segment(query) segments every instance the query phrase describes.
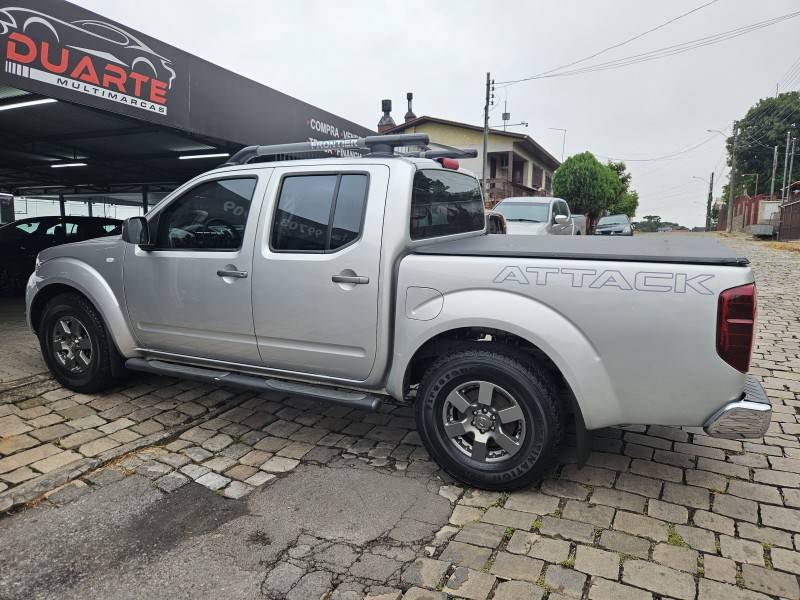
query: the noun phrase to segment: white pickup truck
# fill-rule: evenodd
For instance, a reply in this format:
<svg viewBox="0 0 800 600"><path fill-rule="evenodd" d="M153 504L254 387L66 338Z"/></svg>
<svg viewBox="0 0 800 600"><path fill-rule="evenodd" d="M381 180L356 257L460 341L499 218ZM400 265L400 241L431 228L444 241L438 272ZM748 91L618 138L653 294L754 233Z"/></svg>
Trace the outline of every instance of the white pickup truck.
<svg viewBox="0 0 800 600"><path fill-rule="evenodd" d="M81 393L101 390L130 369L316 398L364 410L376 410L382 401L414 402L419 433L431 456L457 479L485 489L512 489L536 480L556 451L568 424L574 421L581 455L589 451L589 431L624 423L703 426L708 434L726 437L761 437L770 423L771 405L757 381L747 375L756 319L755 287L749 263L710 239L678 236L605 239L591 237L487 235L479 180L458 166L459 151L429 149L427 136L411 135L245 148L224 165L182 185L144 216L126 220L121 238L105 238L43 250L27 286L27 317L53 375L66 386ZM276 160L322 149L324 158ZM334 151L354 156L332 157Z"/></svg>

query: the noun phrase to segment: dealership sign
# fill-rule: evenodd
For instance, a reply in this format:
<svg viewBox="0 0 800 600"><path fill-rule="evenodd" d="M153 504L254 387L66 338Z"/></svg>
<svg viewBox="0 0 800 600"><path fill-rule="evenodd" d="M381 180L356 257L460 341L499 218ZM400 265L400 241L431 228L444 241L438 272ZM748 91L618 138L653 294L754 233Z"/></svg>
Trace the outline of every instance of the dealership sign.
<svg viewBox="0 0 800 600"><path fill-rule="evenodd" d="M172 91L178 76L170 59L158 53L136 36L112 23L96 19L63 20L42 12L22 7L0 7L0 57L6 74L85 95L104 101L124 105L158 115L167 116Z"/></svg>

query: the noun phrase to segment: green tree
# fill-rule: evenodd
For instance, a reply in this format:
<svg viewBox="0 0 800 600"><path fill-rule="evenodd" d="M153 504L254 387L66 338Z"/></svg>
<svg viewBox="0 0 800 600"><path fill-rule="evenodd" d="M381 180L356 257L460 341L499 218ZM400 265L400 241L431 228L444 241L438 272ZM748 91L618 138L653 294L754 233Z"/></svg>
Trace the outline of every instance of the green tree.
<svg viewBox="0 0 800 600"><path fill-rule="evenodd" d="M614 201L619 190L619 180L615 172L598 161L593 154L588 151L568 157L556 171L553 178L553 194L567 201L572 211L577 214L587 214L591 221L597 220Z"/></svg>
<svg viewBox="0 0 800 600"><path fill-rule="evenodd" d="M632 174L627 171L626 164L622 161L615 162L610 160L606 166L613 172L617 179L614 201L606 208L610 214L625 214L630 217L634 217L638 204L638 193L630 189L630 185L632 180Z"/></svg>
<svg viewBox="0 0 800 600"><path fill-rule="evenodd" d="M737 144L737 173L757 173L759 193L769 192L772 172L774 146L779 146L779 159L776 174L776 191L782 183L786 134L788 130L792 129L793 135L797 135L797 127L800 123L800 92L793 91L780 94L776 97L764 98L750 108L739 122L739 140ZM736 195L739 196L745 190L752 196L755 191L755 174L737 178ZM733 136L727 139L728 162L730 166L733 147ZM729 188L726 184L722 197L727 198Z"/></svg>

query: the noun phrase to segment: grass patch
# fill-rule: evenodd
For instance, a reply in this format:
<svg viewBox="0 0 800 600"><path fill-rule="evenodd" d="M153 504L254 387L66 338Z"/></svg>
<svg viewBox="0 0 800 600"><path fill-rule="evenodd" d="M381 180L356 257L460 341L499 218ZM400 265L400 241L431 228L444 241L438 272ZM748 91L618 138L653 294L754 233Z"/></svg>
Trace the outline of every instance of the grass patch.
<svg viewBox="0 0 800 600"><path fill-rule="evenodd" d="M502 508L504 507L509 497L509 494L504 492L500 496L495 502L492 506Z"/></svg>
<svg viewBox="0 0 800 600"><path fill-rule="evenodd" d="M743 576L741 572L737 570L736 577L735 576L736 585L741 588L745 587L744 586L744 580Z"/></svg>
<svg viewBox="0 0 800 600"><path fill-rule="evenodd" d="M541 518L537 518L534 522L531 529L535 532L539 532L542 526L542 520Z"/></svg>
<svg viewBox="0 0 800 600"><path fill-rule="evenodd" d="M767 542L762 543L763 552L763 556L765 564L768 569L774 569L774 567L771 558L771 551L772 545Z"/></svg>
<svg viewBox="0 0 800 600"><path fill-rule="evenodd" d="M684 540L677 532L674 525L670 524L668 527L668 536L667 543L671 545L679 547L688 548L689 546Z"/></svg>
<svg viewBox="0 0 800 600"><path fill-rule="evenodd" d="M566 568L573 569L575 565L575 558L568 558L560 563L561 566Z"/></svg>
<svg viewBox="0 0 800 600"><path fill-rule="evenodd" d="M770 241L765 244L771 248L792 252L800 253L800 242L788 241L783 242L775 241Z"/></svg>
<svg viewBox="0 0 800 600"><path fill-rule="evenodd" d="M514 529L510 527L506 527L504 531L503 537L503 541L507 542L510 540L514 533Z"/></svg>
<svg viewBox="0 0 800 600"><path fill-rule="evenodd" d="M561 518L562 516L562 510L559 508L557 508L557 509L553 511L552 516L556 518Z"/></svg>
<svg viewBox="0 0 800 600"><path fill-rule="evenodd" d="M545 591L549 593L553 591L553 588L546 584L545 579L545 575L541 574L537 580L536 583L539 587L543 588Z"/></svg>

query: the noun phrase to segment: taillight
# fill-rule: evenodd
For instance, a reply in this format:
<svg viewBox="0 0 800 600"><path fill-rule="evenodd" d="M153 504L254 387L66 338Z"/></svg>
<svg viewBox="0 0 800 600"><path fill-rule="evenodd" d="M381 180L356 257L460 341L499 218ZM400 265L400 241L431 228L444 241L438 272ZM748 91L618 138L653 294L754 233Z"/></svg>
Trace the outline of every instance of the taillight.
<svg viewBox="0 0 800 600"><path fill-rule="evenodd" d="M755 332L756 316L757 312L755 283L724 290L720 295L718 302L717 329L717 352L723 360L738 370L744 373L748 371Z"/></svg>
<svg viewBox="0 0 800 600"><path fill-rule="evenodd" d="M459 169L460 165L458 160L450 158L440 158L436 160L445 168L455 170Z"/></svg>

